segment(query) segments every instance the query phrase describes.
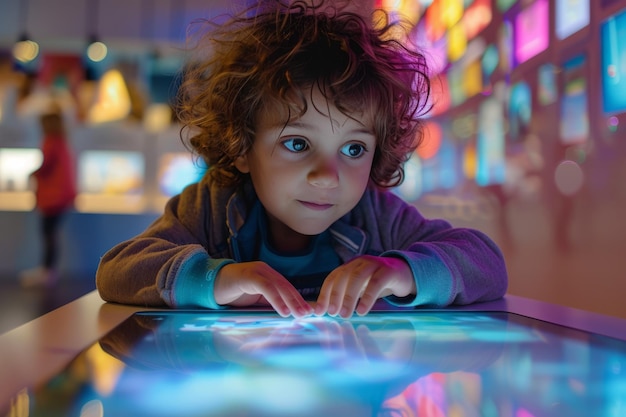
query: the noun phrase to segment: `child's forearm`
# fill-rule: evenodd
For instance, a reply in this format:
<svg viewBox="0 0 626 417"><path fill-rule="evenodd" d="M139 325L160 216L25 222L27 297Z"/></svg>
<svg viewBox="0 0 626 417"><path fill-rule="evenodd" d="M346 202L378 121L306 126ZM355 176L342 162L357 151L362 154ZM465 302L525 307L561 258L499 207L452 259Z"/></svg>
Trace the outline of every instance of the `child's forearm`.
<svg viewBox="0 0 626 417"><path fill-rule="evenodd" d="M429 242L417 242L407 251L391 251L386 253L404 257L410 265L416 280L417 297L410 301L393 296L386 299L393 304L411 306L424 305L442 307L452 304L465 304L496 299L502 297L506 292L508 280L505 262L497 246L485 235L479 232L467 229L450 229L447 238Z"/></svg>
<svg viewBox="0 0 626 417"><path fill-rule="evenodd" d="M158 238L140 237L118 244L102 257L96 275L96 284L101 297L106 301L119 303L154 307L187 305L192 301L196 304L208 297L209 288L203 291L202 287L208 287L210 283L206 279L209 268L217 268L229 260L211 260L201 245L178 245Z"/></svg>

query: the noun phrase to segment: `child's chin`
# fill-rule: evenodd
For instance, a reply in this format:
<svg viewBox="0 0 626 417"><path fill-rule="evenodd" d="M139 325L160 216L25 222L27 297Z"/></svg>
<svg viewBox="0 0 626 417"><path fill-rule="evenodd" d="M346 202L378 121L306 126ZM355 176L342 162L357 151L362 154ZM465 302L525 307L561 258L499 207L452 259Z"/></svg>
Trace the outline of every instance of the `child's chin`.
<svg viewBox="0 0 626 417"><path fill-rule="evenodd" d="M303 235L314 236L318 235L326 231L331 226L333 222L318 222L320 221L312 223L299 225L297 229L293 229L297 232Z"/></svg>

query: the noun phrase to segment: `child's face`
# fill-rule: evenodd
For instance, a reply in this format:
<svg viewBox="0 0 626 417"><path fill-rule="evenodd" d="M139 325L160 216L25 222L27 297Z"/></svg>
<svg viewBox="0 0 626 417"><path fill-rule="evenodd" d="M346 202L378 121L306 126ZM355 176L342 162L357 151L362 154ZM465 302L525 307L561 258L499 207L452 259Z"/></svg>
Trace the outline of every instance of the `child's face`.
<svg viewBox="0 0 626 417"><path fill-rule="evenodd" d="M371 123L358 122L344 115L315 90L306 112L301 118L293 119L285 126L283 119L261 112L256 129L256 136L251 150L236 161L236 166L241 172L250 173L253 184L260 200L267 211L270 233L274 241L287 234L316 235L324 231L334 222L355 207L363 194L368 182L376 145L376 138L369 127Z"/></svg>

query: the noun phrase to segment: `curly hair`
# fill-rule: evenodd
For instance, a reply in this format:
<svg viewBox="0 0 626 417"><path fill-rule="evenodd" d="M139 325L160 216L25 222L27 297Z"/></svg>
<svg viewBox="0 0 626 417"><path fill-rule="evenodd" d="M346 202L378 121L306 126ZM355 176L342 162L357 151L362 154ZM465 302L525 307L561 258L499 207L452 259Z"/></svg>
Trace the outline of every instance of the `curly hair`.
<svg viewBox="0 0 626 417"><path fill-rule="evenodd" d="M376 25L365 20L361 15L336 6L325 5L324 1L293 1L266 0L223 23L205 20L197 21L204 30L192 33L198 39L194 47L199 53L185 66L177 104L177 113L187 137L182 140L210 166L209 173L224 186L239 184L244 176L234 167L234 161L250 149L255 138L255 123L261 109L283 109L292 119L307 111L306 91L316 86L327 100L348 117L358 114L371 115L373 132L377 141L370 177L377 186L390 187L402 182L404 175L403 166L410 154L421 142L423 135L420 118L426 110L430 88L427 67L423 53L409 48L392 35L397 24L382 10Z"/></svg>

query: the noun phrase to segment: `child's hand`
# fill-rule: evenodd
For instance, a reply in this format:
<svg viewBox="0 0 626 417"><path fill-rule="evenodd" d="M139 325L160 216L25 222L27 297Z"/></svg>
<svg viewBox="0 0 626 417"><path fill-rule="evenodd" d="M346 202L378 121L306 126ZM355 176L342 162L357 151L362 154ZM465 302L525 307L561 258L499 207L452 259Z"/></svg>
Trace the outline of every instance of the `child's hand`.
<svg viewBox="0 0 626 417"><path fill-rule="evenodd" d="M313 313L313 309L302 297L288 280L264 262L244 262L225 265L219 272L216 278L214 288L214 296L217 303L221 305L229 304L239 306L245 306L255 304L264 299L283 317L291 315L295 317L304 317Z"/></svg>
<svg viewBox="0 0 626 417"><path fill-rule="evenodd" d="M354 259L347 263L337 268L328 275L323 284L315 308L315 315L322 315L326 313L333 316L338 314L344 318L349 318L356 309L357 314L363 315L369 312L378 298L384 297L392 294L401 297L416 293L415 281L409 266L403 259L391 257L381 257L366 255Z"/></svg>

